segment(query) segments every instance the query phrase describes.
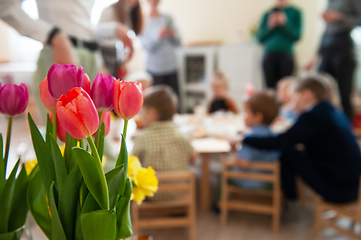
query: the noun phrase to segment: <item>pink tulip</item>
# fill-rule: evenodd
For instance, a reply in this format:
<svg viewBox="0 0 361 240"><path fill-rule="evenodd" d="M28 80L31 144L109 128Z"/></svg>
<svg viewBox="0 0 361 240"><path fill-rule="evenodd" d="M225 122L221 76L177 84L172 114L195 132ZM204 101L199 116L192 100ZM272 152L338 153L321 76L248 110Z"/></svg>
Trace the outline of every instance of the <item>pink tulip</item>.
<svg viewBox="0 0 361 240"><path fill-rule="evenodd" d="M47 76L41 83L39 86L40 92L40 97L43 104L46 109L53 113L56 113L57 109L57 100L50 94L48 86L48 83Z"/></svg>
<svg viewBox="0 0 361 240"><path fill-rule="evenodd" d="M142 107L143 103L143 99L141 83L137 82L129 82L116 80L114 81L113 102L114 110L116 114L126 120L128 120L136 116L139 112Z"/></svg>
<svg viewBox="0 0 361 240"><path fill-rule="evenodd" d="M66 133L64 129L61 124L60 124L58 115L56 113L57 117L57 137L58 137L60 141L65 142L66 138ZM53 124L53 113L50 113L49 116L50 119Z"/></svg>
<svg viewBox="0 0 361 240"><path fill-rule="evenodd" d="M95 78L92 87L91 92L91 96L98 111L101 112L107 112L112 110L113 108L113 94L114 82L115 78L111 76L107 76L103 77L102 73L98 73Z"/></svg>
<svg viewBox="0 0 361 240"><path fill-rule="evenodd" d="M78 87L70 90L64 95L61 96L57 103L58 115L59 122L67 133L73 137L73 138L80 139L86 138L93 135L97 130L99 126L99 118L98 113L93 102L89 96L84 89Z"/></svg>
<svg viewBox="0 0 361 240"><path fill-rule="evenodd" d="M66 94L70 90L75 87L82 87L83 81L83 74L84 76L83 68L72 65L53 64L51 68L49 69L47 77L48 81L48 85L50 94L56 99L60 98L62 94Z"/></svg>
<svg viewBox="0 0 361 240"><path fill-rule="evenodd" d="M21 83L19 86L14 84L7 84L3 86L2 87L0 83L0 113L2 113L11 117L18 115L24 112L25 111L28 104L28 92L27 88L25 84Z"/></svg>
<svg viewBox="0 0 361 240"><path fill-rule="evenodd" d="M83 82L82 87L90 96L91 94L91 84L89 76L85 73L83 77Z"/></svg>

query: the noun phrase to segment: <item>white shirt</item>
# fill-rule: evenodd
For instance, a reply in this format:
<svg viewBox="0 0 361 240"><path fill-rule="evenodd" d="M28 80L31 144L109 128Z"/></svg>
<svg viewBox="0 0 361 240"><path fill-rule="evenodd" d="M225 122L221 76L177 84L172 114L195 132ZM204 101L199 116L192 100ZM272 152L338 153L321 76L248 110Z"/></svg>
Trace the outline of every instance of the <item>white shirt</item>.
<svg viewBox="0 0 361 240"><path fill-rule="evenodd" d="M21 4L22 0L0 0L0 19L3 20L15 29L22 35L27 36L36 40L45 43L51 30L55 26L61 29L63 33L86 41L90 41L94 39L94 29L90 21L91 11L93 7L95 0L36 0L39 14L39 19L35 20L29 17L21 8Z"/></svg>

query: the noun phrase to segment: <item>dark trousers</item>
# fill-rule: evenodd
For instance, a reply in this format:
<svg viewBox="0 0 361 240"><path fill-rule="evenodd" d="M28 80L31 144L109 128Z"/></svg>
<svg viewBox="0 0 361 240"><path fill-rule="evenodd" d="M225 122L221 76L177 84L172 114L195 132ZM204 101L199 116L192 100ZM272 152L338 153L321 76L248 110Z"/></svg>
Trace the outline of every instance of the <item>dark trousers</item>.
<svg viewBox="0 0 361 240"><path fill-rule="evenodd" d="M322 57L322 61L320 66L319 71L328 73L333 76L338 84L341 101L342 106L345 113L352 122L353 118L353 110L350 98L353 86L353 80L355 68L356 66L356 62L351 51L350 53L342 53L324 54Z"/></svg>
<svg viewBox="0 0 361 240"><path fill-rule="evenodd" d="M356 184L342 184L342 186L335 176L331 179L322 174L321 170L317 168L315 163L317 160L310 159L305 153L294 150L289 150L284 152L280 160L281 162L281 184L285 197L290 200L296 200L298 196L297 195L296 178L299 177L318 194L325 200L334 203L344 203L354 201L357 199L358 193L358 186L352 186ZM358 179L352 182L358 182Z"/></svg>
<svg viewBox="0 0 361 240"><path fill-rule="evenodd" d="M170 73L164 74L156 74L149 71L148 71L151 76L152 74L153 80L153 85L167 85L171 87L172 89L176 94L178 98L178 109L181 109L180 106L181 101L180 96L178 81L178 73L175 71Z"/></svg>
<svg viewBox="0 0 361 240"><path fill-rule="evenodd" d="M289 54L281 53L268 53L264 55L263 63L264 77L265 77L267 88L276 88L277 82L284 77L292 75L294 67L294 63L293 56Z"/></svg>

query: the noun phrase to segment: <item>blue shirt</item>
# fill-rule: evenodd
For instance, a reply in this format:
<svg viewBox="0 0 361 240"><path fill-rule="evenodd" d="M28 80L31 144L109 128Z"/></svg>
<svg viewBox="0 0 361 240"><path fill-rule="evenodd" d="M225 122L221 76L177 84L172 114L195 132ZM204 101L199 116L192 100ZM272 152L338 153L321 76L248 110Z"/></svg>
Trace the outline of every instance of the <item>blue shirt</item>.
<svg viewBox="0 0 361 240"><path fill-rule="evenodd" d="M295 123L297 121L298 117L298 115L292 110L284 108L281 108L280 113L279 115L283 118L284 118L291 121L293 123Z"/></svg>
<svg viewBox="0 0 361 240"><path fill-rule="evenodd" d="M260 150L256 148L252 147L248 145L243 145L242 149L237 152L238 157L239 157L246 161L251 162L255 161L260 162L273 162L277 161L280 157L281 153L280 151L270 150ZM252 128L251 132L246 137L273 137L277 135L273 132L272 132L269 126L263 125L259 125ZM235 180L236 184L241 186L245 188L252 188L250 189L259 188L263 188L269 185L263 182L247 180ZM243 171L245 170L236 167L235 171ZM250 172L264 172L260 171L253 170Z"/></svg>

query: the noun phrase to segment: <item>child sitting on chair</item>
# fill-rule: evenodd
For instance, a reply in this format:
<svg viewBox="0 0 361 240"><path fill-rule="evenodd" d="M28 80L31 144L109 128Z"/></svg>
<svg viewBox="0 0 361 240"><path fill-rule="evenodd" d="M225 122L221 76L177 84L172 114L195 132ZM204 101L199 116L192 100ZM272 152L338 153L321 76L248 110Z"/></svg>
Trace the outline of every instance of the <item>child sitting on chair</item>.
<svg viewBox="0 0 361 240"><path fill-rule="evenodd" d="M252 96L244 103L245 117L245 125L251 129L249 134L246 135L249 137L270 137L275 135L270 129L270 125L274 121L278 114L279 108L276 100L272 97L265 93L257 93ZM248 163L253 161L262 162L274 162L278 160L280 156L280 151L275 151L261 150L245 145L241 149L237 151L236 156L236 163L242 170L247 168ZM235 184L248 189L260 189L269 188L269 184L264 183L256 181L244 180L234 180Z"/></svg>
<svg viewBox="0 0 361 240"><path fill-rule="evenodd" d="M225 76L222 72L219 71L215 73L215 75L214 79L212 83L213 98L209 106L208 111L210 113L221 111L229 112L238 113L238 110L236 105L233 99L228 96L227 97L228 87L228 82Z"/></svg>
<svg viewBox="0 0 361 240"><path fill-rule="evenodd" d="M282 118L291 121L293 124L297 119L298 115L294 112L291 99L293 89L297 81L296 78L292 77L285 77L278 82L277 87L277 100L281 103L281 107L279 115Z"/></svg>
<svg viewBox="0 0 361 240"><path fill-rule="evenodd" d="M155 171L183 171L188 169L189 162L193 160L196 155L194 150L188 139L176 128L172 121L173 116L177 110L177 96L169 86L163 85L158 85L148 88L144 93L144 103L140 114L145 128L144 132L136 139L132 153L133 155L138 157L144 167L152 166ZM158 194L150 201L162 201L174 199L174 194Z"/></svg>

